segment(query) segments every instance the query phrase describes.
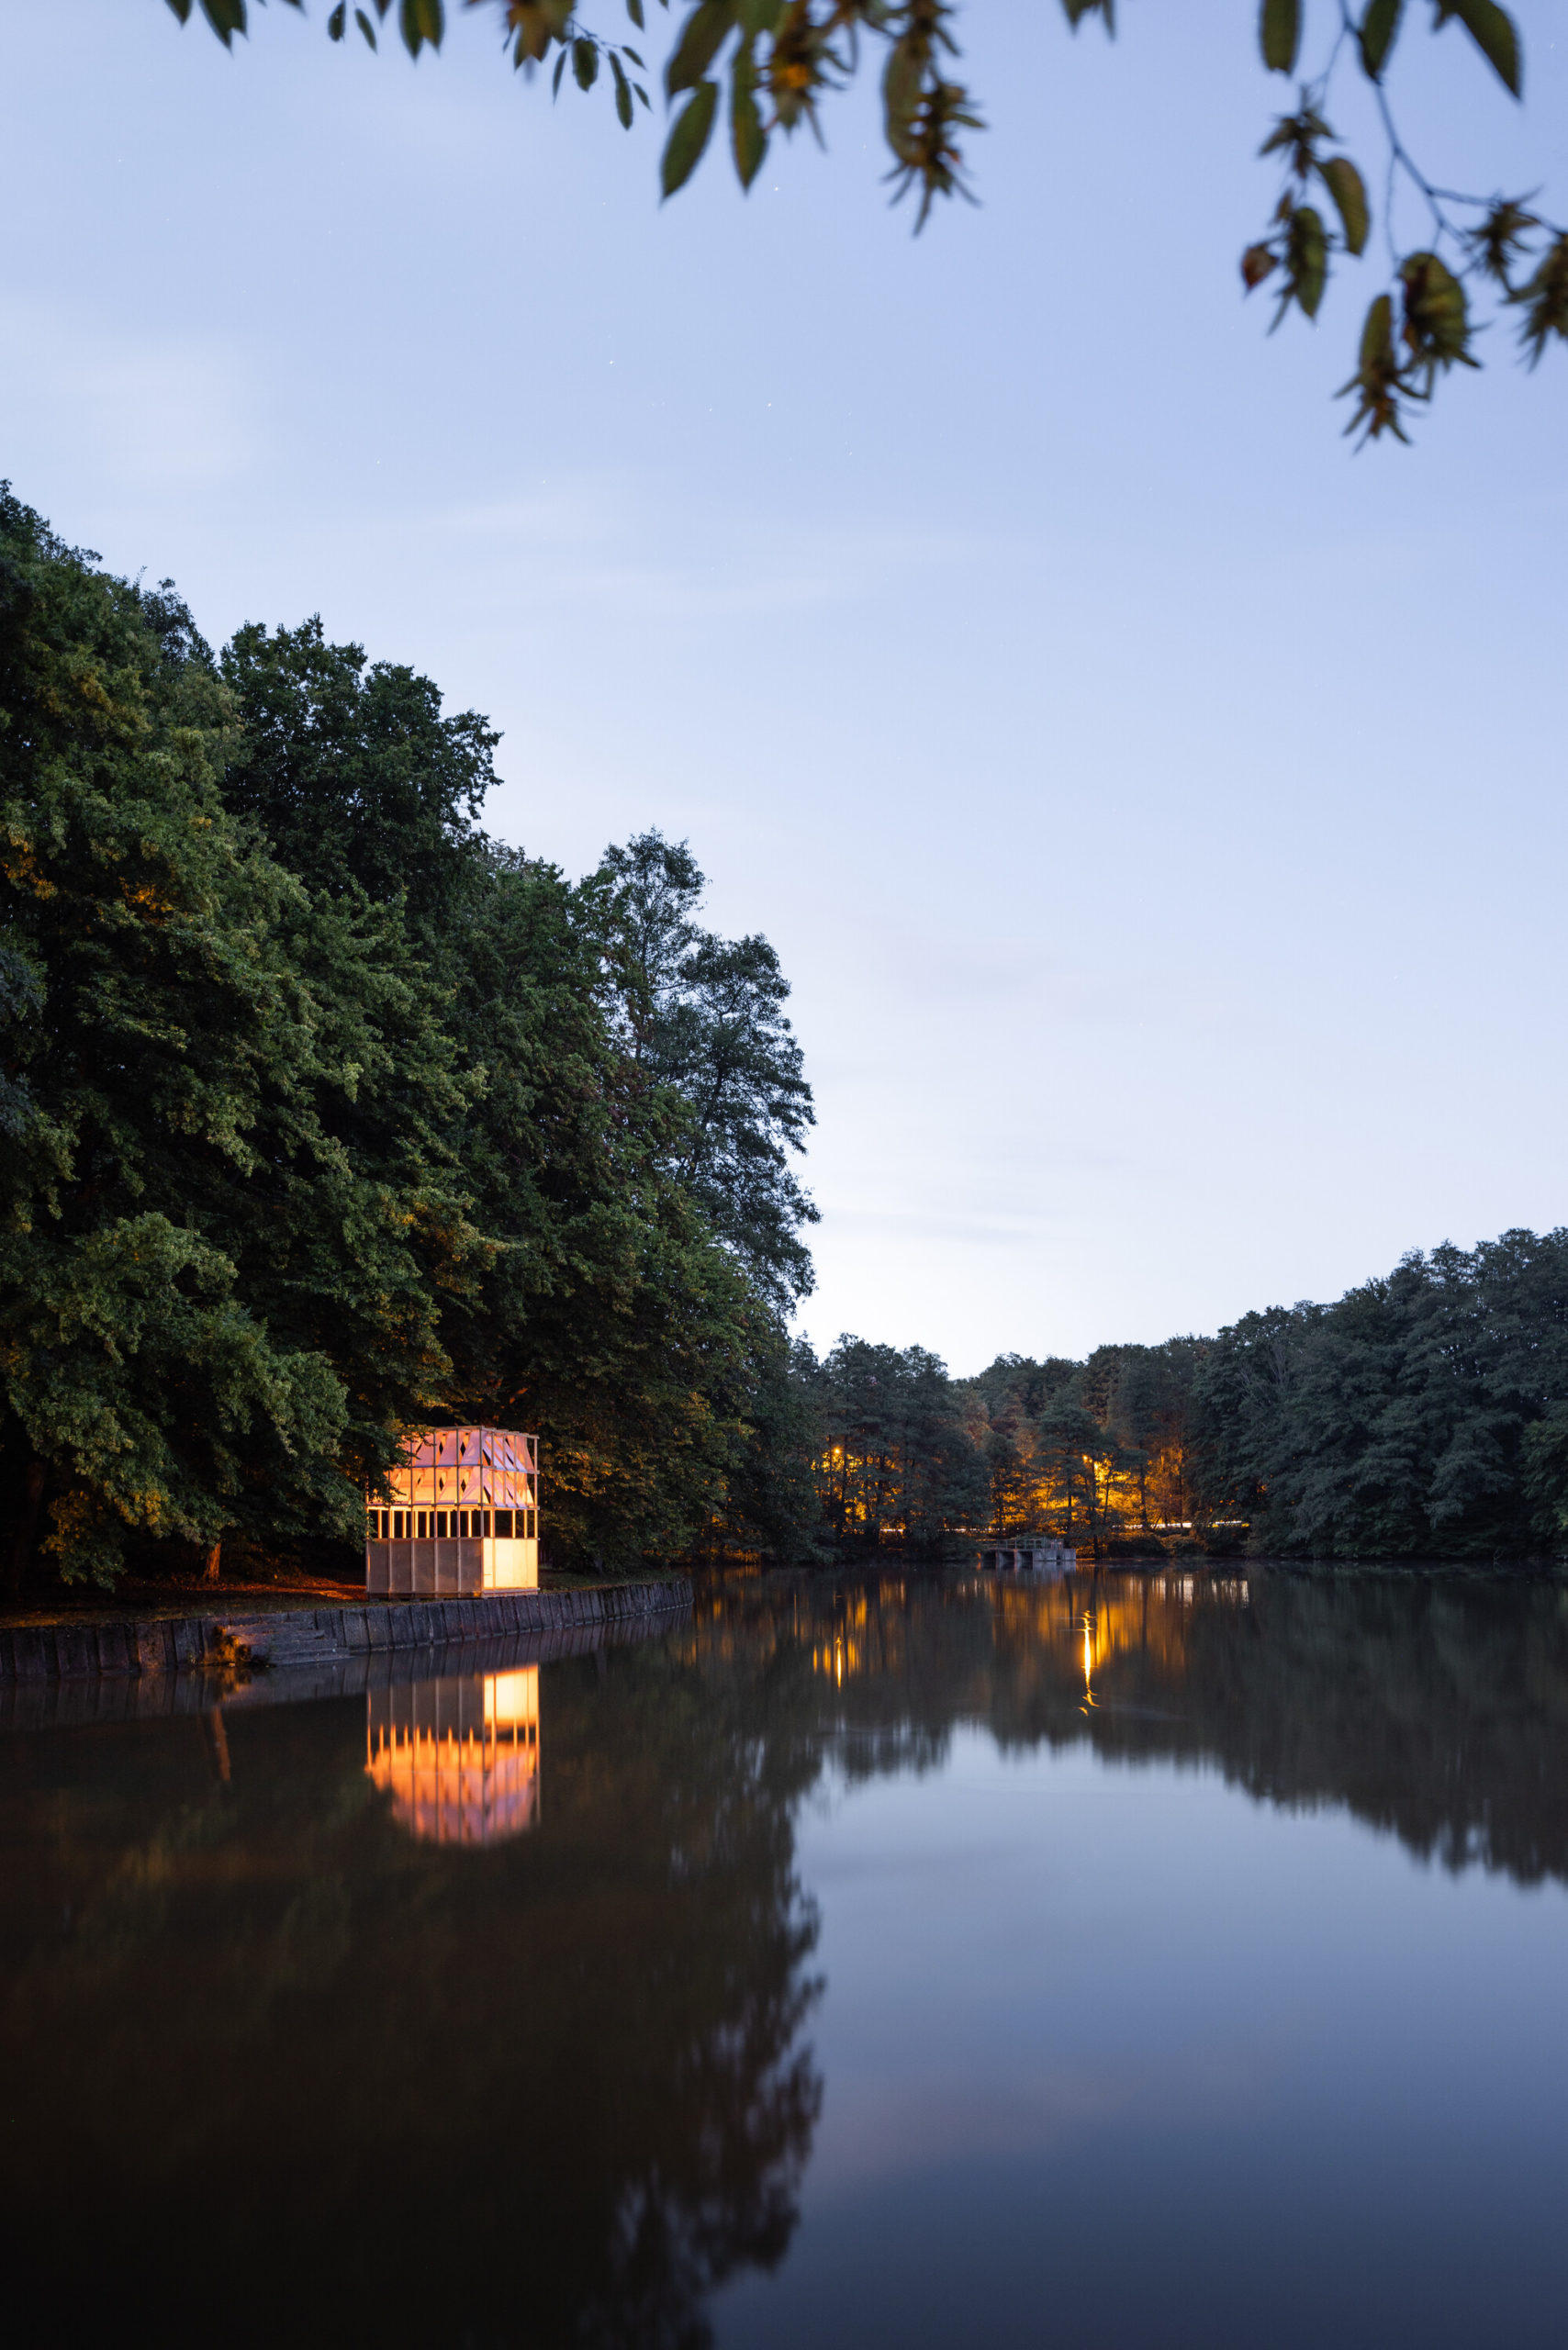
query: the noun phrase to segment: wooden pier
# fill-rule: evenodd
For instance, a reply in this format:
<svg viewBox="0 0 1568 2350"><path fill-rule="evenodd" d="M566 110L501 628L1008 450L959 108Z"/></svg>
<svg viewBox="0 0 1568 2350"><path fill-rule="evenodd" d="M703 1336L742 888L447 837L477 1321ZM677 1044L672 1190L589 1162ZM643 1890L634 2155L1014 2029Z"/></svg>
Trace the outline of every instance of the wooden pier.
<svg viewBox="0 0 1568 2350"><path fill-rule="evenodd" d="M1039 1572L1060 1575L1076 1570L1076 1550L1055 1540L1031 1536L1014 1536L985 1542L979 1556L981 1569L987 1571Z"/></svg>

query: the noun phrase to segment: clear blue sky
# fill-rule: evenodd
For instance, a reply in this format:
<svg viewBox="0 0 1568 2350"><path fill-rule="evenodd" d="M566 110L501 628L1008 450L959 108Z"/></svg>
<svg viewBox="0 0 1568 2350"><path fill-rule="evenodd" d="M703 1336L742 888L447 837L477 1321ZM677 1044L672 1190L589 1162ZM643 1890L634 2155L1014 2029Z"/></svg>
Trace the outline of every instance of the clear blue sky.
<svg viewBox="0 0 1568 2350"><path fill-rule="evenodd" d="M1127 0L1119 39L1069 35L1054 0L969 0L968 62L992 129L973 149L983 208L946 207L917 242L886 201L869 100L832 111L827 155L799 140L743 199L716 155L675 204L655 204L656 127L621 133L603 91L556 106L498 63L489 17L457 8L444 57L376 59L274 5L232 57L156 0L59 0L5 12L3 471L65 533L122 569L176 577L209 635L321 610L330 632L418 665L505 729L492 828L577 872L647 824L692 841L721 928L765 931L784 957L820 1114L807 1174L823 1212L807 1329L932 1345L962 1371L991 1359L1213 1327L1254 1304L1337 1292L1417 1246L1564 1221L1564 353L1528 378L1495 332L1484 374L1452 385L1414 449L1350 453L1329 395L1349 372L1364 294L1342 285L1314 331L1240 300L1235 256L1262 225L1276 183L1254 152L1280 93L1256 62L1251 0ZM1450 183L1548 187L1568 211L1568 41L1548 0L1529 0L1524 117L1448 32L1413 21L1395 91Z"/></svg>

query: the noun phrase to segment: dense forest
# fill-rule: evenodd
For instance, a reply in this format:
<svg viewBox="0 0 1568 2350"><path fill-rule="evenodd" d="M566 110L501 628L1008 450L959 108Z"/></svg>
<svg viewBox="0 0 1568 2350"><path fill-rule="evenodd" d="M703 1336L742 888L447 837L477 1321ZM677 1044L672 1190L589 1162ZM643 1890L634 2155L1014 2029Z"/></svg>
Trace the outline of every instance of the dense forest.
<svg viewBox="0 0 1568 2350"><path fill-rule="evenodd" d="M353 1557L365 1503L412 1424L464 1417L540 1433L553 1564L712 1556L800 1562L896 1549L938 1558L987 1531L1055 1533L1098 1557L1193 1548L1333 1558L1521 1558L1554 1553L1568 1537L1568 1230L1417 1255L1334 1304L1254 1313L1214 1337L1100 1348L1086 1360L1002 1358L975 1379L954 1379L934 1354L846 1337L820 1360L790 1326L812 1276L804 1236L816 1213L793 1171L813 1113L778 959L765 938L722 939L700 923L703 877L689 848L650 829L577 881L482 829L498 735L416 671L328 641L321 625L246 626L215 654L174 588L115 578L5 490L0 500L0 1479L10 1576L86 1577Z"/></svg>
<svg viewBox="0 0 1568 2350"><path fill-rule="evenodd" d="M215 655L174 590L115 579L6 492L0 507L0 1358L5 1381L0 1468L12 1569L109 1581L124 1564L239 1563L362 1539L364 1500L412 1423L472 1416L541 1433L558 1558L679 1553L711 1528L735 1543L776 1544L798 1453L785 1320L811 1275L801 1231L815 1214L790 1168L812 1113L777 957L764 938L719 939L697 920L703 878L687 848L647 833L580 882L487 836L479 822L498 737L476 713L447 714L430 679L302 627L244 627Z"/></svg>
<svg viewBox="0 0 1568 2350"><path fill-rule="evenodd" d="M1529 1560L1562 1551L1568 1535L1568 1229L1540 1237L1518 1229L1467 1253L1450 1246L1407 1256L1391 1274L1351 1290L1334 1305L1303 1304L1250 1314L1212 1337L1100 1348L1084 1361L1001 1358L976 1379L952 1382L930 1355L844 1342L811 1374L823 1424L822 1488L828 1528L841 1547L931 1546L964 1528L1053 1533L1096 1558L1191 1550L1343 1560Z"/></svg>

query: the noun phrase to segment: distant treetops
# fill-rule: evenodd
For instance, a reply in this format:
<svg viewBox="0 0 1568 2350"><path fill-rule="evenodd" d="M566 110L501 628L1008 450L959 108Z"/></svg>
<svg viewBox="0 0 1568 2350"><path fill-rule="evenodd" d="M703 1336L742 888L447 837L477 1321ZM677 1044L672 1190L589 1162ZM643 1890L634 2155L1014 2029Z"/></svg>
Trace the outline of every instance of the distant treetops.
<svg viewBox="0 0 1568 2350"><path fill-rule="evenodd" d="M1002 1357L976 1379L953 1382L931 1356L844 1341L815 1373L826 1425L821 1483L826 1523L840 1542L934 1544L963 1528L1054 1533L1077 1544L1081 1558L1189 1550L1341 1560L1518 1561L1568 1551L1568 1229L1540 1236L1518 1229L1467 1252L1448 1246L1406 1257L1391 1274L1351 1290L1334 1305L1301 1304L1250 1314L1213 1337L1099 1348L1083 1362Z"/></svg>

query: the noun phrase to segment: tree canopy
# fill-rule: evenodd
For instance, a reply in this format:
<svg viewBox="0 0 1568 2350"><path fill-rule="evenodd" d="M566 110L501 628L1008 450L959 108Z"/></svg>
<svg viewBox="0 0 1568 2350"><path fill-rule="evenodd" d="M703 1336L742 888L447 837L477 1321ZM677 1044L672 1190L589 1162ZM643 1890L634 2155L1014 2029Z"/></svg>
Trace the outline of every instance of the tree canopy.
<svg viewBox="0 0 1568 2350"><path fill-rule="evenodd" d="M62 1573L112 1578L129 1550L349 1539L409 1425L463 1416L529 1427L544 1439L555 1556L679 1553L724 1519L734 1482L746 1524L778 1528L771 1460L800 1461L782 1317L811 1279L799 1228L815 1214L787 1163L812 1116L777 958L765 940L721 941L697 921L702 881L689 853L647 835L578 884L479 829L496 736L475 712L447 715L431 680L327 640L319 623L245 629L215 658L169 583L151 592L107 575L6 491L0 513L0 1477L16 1575L38 1539ZM655 974L633 875L651 861L677 874L679 920Z"/></svg>
<svg viewBox="0 0 1568 2350"><path fill-rule="evenodd" d="M1352 370L1339 395L1355 399L1347 431L1359 439L1406 438L1410 418L1456 365L1476 369L1477 303L1517 319L1520 352L1533 368L1552 339L1568 340L1568 234L1539 204L1539 191L1457 192L1426 164L1392 103L1401 38L1420 0L1260 0L1256 39L1264 69L1296 83L1294 103L1272 121L1260 151L1280 158L1282 190L1262 235L1246 246L1239 267L1247 292L1268 283L1276 302L1271 332L1293 308L1316 321L1332 274L1345 260L1365 261L1378 227L1387 263L1365 313ZM744 190L755 183L774 137L810 129L821 142L828 106L879 58L883 135L895 202L913 195L918 232L937 198L973 197L967 144L985 128L977 95L958 75L963 8L953 0L698 0L672 26L659 75L673 116L661 154L660 184L666 198L685 185L712 143L722 114L732 163ZM646 0L623 0L639 46L590 22L575 0L466 0L500 30L502 56L526 76L546 68L554 95L567 80L583 95L604 84L625 129L650 106ZM1475 66L1522 99L1525 60L1517 24L1497 0L1430 0L1429 31L1459 27ZM351 19L372 51L390 17L410 58L441 47L446 33L445 0L369 0ZM1329 123L1327 112L1347 73L1372 85L1380 131L1374 170L1353 158ZM203 17L226 48L249 28L247 0L198 0ZM1116 0L1059 0L1071 29L1094 17L1114 35ZM335 0L325 24L334 43L350 33L349 0ZM1420 227L1406 242L1399 197L1414 202ZM196 0L167 0L183 25ZM1372 188L1385 187L1380 224Z"/></svg>
<svg viewBox="0 0 1568 2350"><path fill-rule="evenodd" d="M481 1250L455 1183L449 1136L466 1091L431 990L396 915L367 901L313 897L226 809L218 782L232 737L231 709L182 607L97 572L6 493L0 502L0 860L8 1002L6 1132L0 1138L0 1355L6 1400L0 1464L23 1545L49 1480L52 1551L66 1571L114 1572L127 1531L212 1544L227 1528L353 1527L363 1483L390 1459L397 1423L430 1407L445 1370L438 1300L474 1279Z"/></svg>

